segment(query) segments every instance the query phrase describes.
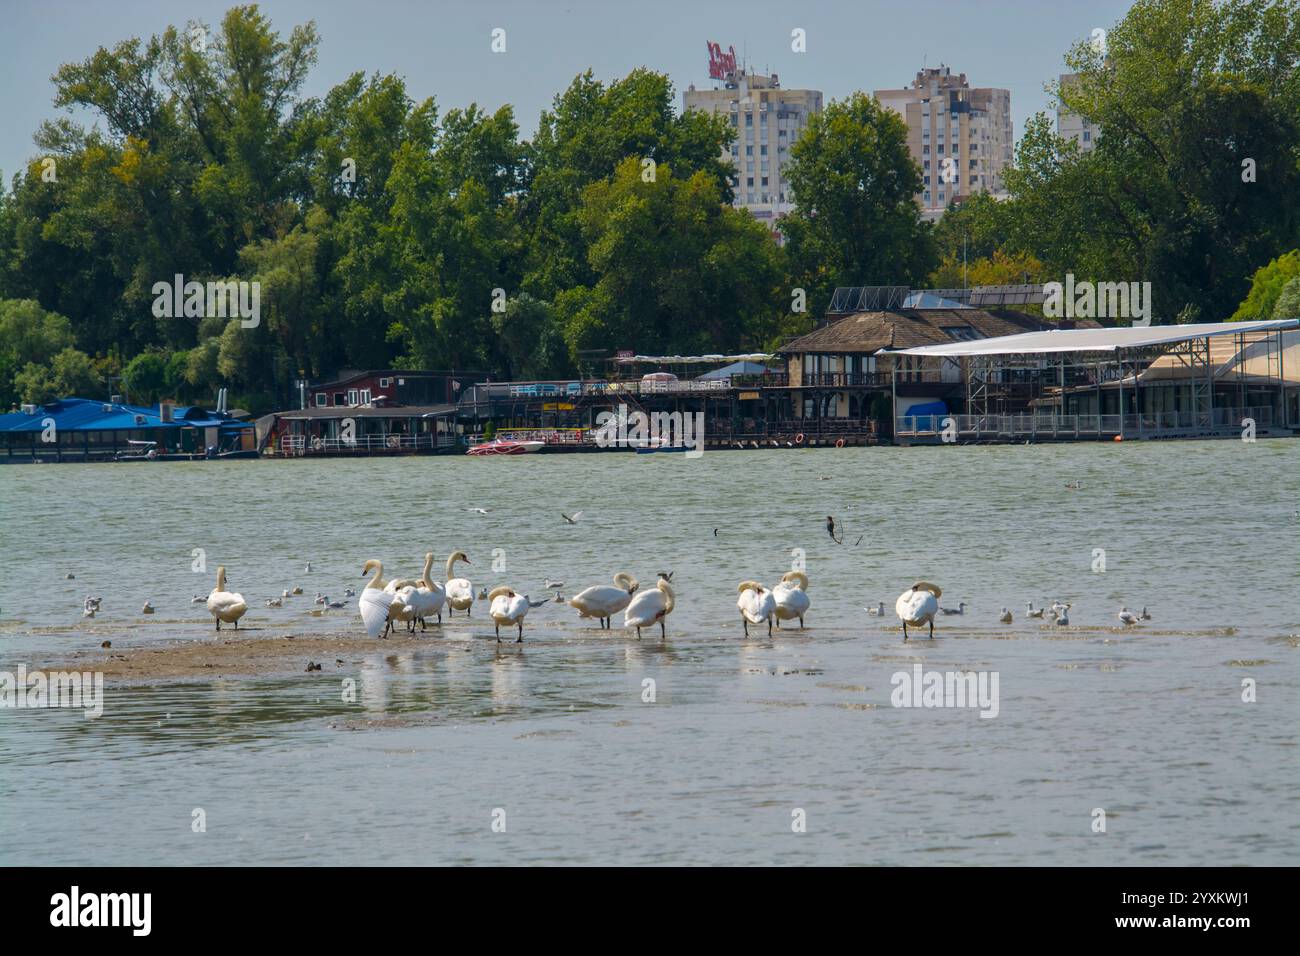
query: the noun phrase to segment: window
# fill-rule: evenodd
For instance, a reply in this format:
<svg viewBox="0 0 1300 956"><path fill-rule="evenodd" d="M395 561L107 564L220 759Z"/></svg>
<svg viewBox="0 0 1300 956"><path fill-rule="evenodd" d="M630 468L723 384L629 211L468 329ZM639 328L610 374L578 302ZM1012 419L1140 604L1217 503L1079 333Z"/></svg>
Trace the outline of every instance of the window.
<svg viewBox="0 0 1300 956"><path fill-rule="evenodd" d="M940 327L942 331L951 338L958 341L972 341L980 337L971 326L955 326L953 327Z"/></svg>
<svg viewBox="0 0 1300 956"><path fill-rule="evenodd" d="M768 153L768 149L767 145L760 145L760 155L765 157Z"/></svg>
<svg viewBox="0 0 1300 956"><path fill-rule="evenodd" d="M943 155L945 151L944 144L938 144L937 151L938 155Z"/></svg>
<svg viewBox="0 0 1300 956"><path fill-rule="evenodd" d="M745 148L746 156L753 156L753 146L748 144Z"/></svg>
<svg viewBox="0 0 1300 956"><path fill-rule="evenodd" d="M923 150L922 155L930 155L930 148L929 144L923 145Z"/></svg>
<svg viewBox="0 0 1300 956"><path fill-rule="evenodd" d="M387 378L380 378L378 384L380 388L386 388L390 386L391 379Z"/></svg>
<svg viewBox="0 0 1300 956"><path fill-rule="evenodd" d="M768 187L768 177L764 175L761 179L761 187Z"/></svg>
<svg viewBox="0 0 1300 956"><path fill-rule="evenodd" d="M318 407L323 407L327 406L327 399L328 397L326 393L315 393L315 405Z"/></svg>
<svg viewBox="0 0 1300 956"><path fill-rule="evenodd" d="M1091 133L1087 129L1083 133L1083 138L1084 142L1089 142L1091 138Z"/></svg>
<svg viewBox="0 0 1300 956"><path fill-rule="evenodd" d="M358 404L359 392L355 389L350 389L347 394L347 404L350 406L355 406Z"/></svg>
<svg viewBox="0 0 1300 956"><path fill-rule="evenodd" d="M371 403L372 399L371 389L365 389L360 391L360 404L366 405Z"/></svg>
<svg viewBox="0 0 1300 956"><path fill-rule="evenodd" d="M333 402L334 406L343 406L346 402L346 397L344 393L340 392L341 393L334 393Z"/></svg>
<svg viewBox="0 0 1300 956"><path fill-rule="evenodd" d="M745 123L746 127L752 128L753 124L753 118L752 113L746 113L746 121Z"/></svg>
<svg viewBox="0 0 1300 956"><path fill-rule="evenodd" d="M754 185L754 178L752 176L748 177L746 183L747 187L752 188Z"/></svg>

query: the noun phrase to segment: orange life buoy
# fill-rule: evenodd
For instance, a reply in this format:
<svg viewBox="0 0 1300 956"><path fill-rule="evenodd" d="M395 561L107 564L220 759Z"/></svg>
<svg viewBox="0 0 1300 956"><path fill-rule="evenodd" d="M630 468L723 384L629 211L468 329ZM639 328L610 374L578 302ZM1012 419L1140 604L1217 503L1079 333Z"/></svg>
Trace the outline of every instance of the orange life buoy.
<svg viewBox="0 0 1300 956"><path fill-rule="evenodd" d="M845 447L845 441L842 437L835 442L835 447L840 448Z"/></svg>
<svg viewBox="0 0 1300 956"><path fill-rule="evenodd" d="M803 433L798 433L795 437L795 444L801 445L804 443L805 437Z"/></svg>

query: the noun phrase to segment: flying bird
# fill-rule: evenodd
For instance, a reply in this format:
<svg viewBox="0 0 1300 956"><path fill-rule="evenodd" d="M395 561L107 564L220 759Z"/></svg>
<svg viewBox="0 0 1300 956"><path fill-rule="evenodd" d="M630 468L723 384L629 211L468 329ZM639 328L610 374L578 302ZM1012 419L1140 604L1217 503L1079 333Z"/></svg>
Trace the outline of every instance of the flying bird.
<svg viewBox="0 0 1300 956"><path fill-rule="evenodd" d="M575 512L571 515L561 513L561 517L569 524L576 524L584 512L580 510Z"/></svg>

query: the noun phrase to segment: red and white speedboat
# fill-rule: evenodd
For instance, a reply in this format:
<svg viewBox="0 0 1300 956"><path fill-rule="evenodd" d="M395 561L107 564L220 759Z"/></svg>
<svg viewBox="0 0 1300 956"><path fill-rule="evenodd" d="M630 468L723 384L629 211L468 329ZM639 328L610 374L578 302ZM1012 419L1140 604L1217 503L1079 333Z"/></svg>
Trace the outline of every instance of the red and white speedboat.
<svg viewBox="0 0 1300 956"><path fill-rule="evenodd" d="M496 439L469 447L467 454L474 456L509 455L518 455L538 452L544 447L545 443L541 441Z"/></svg>

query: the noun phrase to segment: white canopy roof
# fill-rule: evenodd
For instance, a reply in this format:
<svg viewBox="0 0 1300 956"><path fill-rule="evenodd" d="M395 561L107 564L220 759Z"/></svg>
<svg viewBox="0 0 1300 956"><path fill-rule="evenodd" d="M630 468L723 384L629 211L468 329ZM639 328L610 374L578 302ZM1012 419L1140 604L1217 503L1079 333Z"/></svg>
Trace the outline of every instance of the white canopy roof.
<svg viewBox="0 0 1300 956"><path fill-rule="evenodd" d="M1067 352L1111 352L1122 349L1171 344L1199 338L1250 332L1269 331L1300 326L1300 319L1194 324L1165 326L1068 329L1033 332L897 350L888 354L947 357Z"/></svg>

